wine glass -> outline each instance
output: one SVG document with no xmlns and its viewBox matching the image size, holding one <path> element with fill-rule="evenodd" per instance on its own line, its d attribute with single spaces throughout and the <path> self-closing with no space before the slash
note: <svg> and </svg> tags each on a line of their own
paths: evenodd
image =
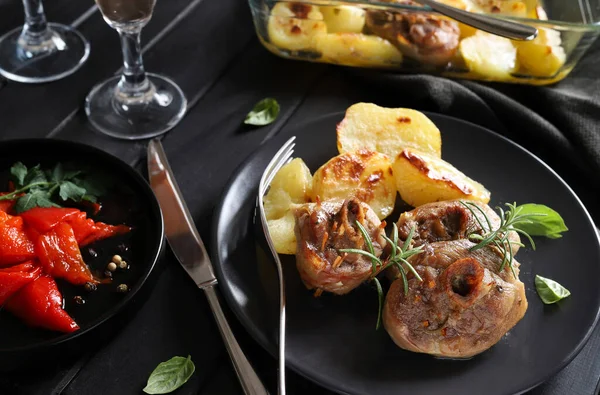
<svg viewBox="0 0 600 395">
<path fill-rule="evenodd" d="M 96 0 L 106 22 L 120 34 L 124 64 L 122 75 L 113 77 L 95 86 L 86 98 L 85 108 L 90 122 L 98 131 L 114 137 L 131 140 L 149 138 L 165 133 L 177 124 L 185 114 L 187 101 L 181 89 L 172 81 L 165 77 L 145 72 L 142 60 L 140 41 L 141 30 L 151 18 L 155 0 Z"/>
<path fill-rule="evenodd" d="M 16 28 L 0 37 L 0 74 L 8 79 L 25 83 L 40 83 L 53 81 L 69 75 L 73 73 L 82 66 L 89 56 L 90 48 L 89 44 L 79 32 L 69 26 L 53 23 L 47 23 L 41 0 L 23 0 L 25 12 L 25 23 L 23 27 Z"/>
</svg>

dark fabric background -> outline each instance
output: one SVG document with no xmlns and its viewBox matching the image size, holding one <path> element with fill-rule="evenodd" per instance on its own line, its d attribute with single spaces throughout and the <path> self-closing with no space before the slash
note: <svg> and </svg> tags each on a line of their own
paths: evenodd
<svg viewBox="0 0 600 395">
<path fill-rule="evenodd" d="M 213 209 L 230 174 L 264 139 L 275 134 L 283 127 L 332 111 L 341 111 L 356 101 L 369 101 L 386 106 L 403 106 L 455 116 L 489 128 L 514 140 L 539 156 L 558 172 L 578 193 L 598 223 L 600 219 L 598 200 L 600 189 L 600 80 L 598 76 L 600 44 L 596 43 L 590 52 L 566 80 L 552 87 L 535 87 L 471 82 L 416 75 L 399 75 L 288 61 L 276 58 L 251 39 L 236 61 L 228 65 L 223 75 L 214 74 L 215 84 L 207 88 L 206 98 L 198 99 L 182 124 L 164 138 L 164 143 L 183 192 L 203 238 L 208 242 Z M 70 395 L 140 394 L 148 375 L 157 364 L 176 355 L 192 355 L 196 365 L 196 374 L 175 394 L 242 394 L 203 295 L 186 276 L 168 251 L 157 271 L 159 279 L 147 302 L 111 340 L 85 350 L 79 359 L 40 367 L 27 372 L 0 375 L 0 395 L 38 395 L 61 394 Z M 594 393 L 600 374 L 600 329 L 597 329 L 587 345 L 571 364 L 531 393 L 537 395 L 589 395 Z M 245 114 L 256 100 L 267 96 L 275 96 L 282 105 L 282 114 L 276 123 L 268 127 L 250 130 L 239 126 Z M 274 392 L 276 362 L 251 340 L 232 314 L 228 313 L 236 336 L 263 378 Z M 289 372 L 289 394 L 330 394 L 291 372 Z M 143 159 L 143 143 L 128 147 L 132 163 Z M 116 149 L 112 143 L 100 140 L 96 144 L 109 151 Z M 177 82 L 187 89 L 186 79 Z M 242 8 L 242 16 L 249 17 Z"/>
</svg>

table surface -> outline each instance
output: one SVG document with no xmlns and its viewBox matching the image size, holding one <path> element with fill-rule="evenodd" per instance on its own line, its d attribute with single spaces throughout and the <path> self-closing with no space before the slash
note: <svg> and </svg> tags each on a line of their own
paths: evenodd
<svg viewBox="0 0 600 395">
<path fill-rule="evenodd" d="M 289 61 L 275 57 L 262 48 L 255 37 L 247 3 L 243 0 L 158 0 L 153 18 L 143 32 L 144 59 L 147 70 L 168 75 L 180 85 L 189 100 L 187 115 L 177 127 L 163 138 L 163 143 L 202 237 L 209 241 L 213 209 L 230 174 L 260 144 L 277 133 L 283 126 L 300 122 L 311 115 L 340 111 L 356 101 L 373 101 L 383 105 L 396 105 L 394 95 L 382 94 L 354 71 L 332 66 Z M 155 365 L 173 356 L 192 354 L 196 365 L 196 374 L 177 394 L 240 394 L 241 390 L 205 300 L 168 252 L 161 267 L 162 272 L 155 290 L 141 309 L 115 337 L 77 360 L 25 375 L 0 376 L 0 394 L 138 394 Z M 94 84 L 118 72 L 121 62 L 118 36 L 107 26 L 91 0 L 47 0 L 45 6 L 49 20 L 73 25 L 89 39 L 92 50 L 88 62 L 74 75 L 52 84 L 26 85 L 0 80 L 0 139 L 48 137 L 79 141 L 102 148 L 138 168 L 144 163 L 147 141 L 129 142 L 112 139 L 94 132 L 86 120 L 82 103 Z M 535 394 L 592 394 L 596 386 L 600 361 L 593 357 L 600 351 L 600 339 L 596 335 L 569 366 L 530 393 Z M 276 362 L 252 340 L 231 313 L 227 311 L 236 336 L 264 380 L 275 394 Z M 243 127 L 242 121 L 253 104 L 267 96 L 278 98 L 282 111 L 274 125 L 261 128 Z M 6 31 L 22 23 L 22 4 L 16 0 L 0 0 L 0 31 Z M 329 394 L 325 391 L 290 371 L 288 388 L 291 394 Z M 589 75 L 592 65 L 578 67 L 570 78 L 570 87 L 598 85 Z M 504 88 L 518 93 L 523 87 Z M 178 300 L 189 301 L 184 308 Z M 584 197 L 584 201 L 592 201 L 594 197 Z"/>
</svg>

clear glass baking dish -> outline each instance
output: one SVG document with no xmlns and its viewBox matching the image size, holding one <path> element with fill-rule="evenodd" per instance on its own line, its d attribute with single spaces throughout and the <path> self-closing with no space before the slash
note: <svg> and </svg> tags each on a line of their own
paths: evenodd
<svg viewBox="0 0 600 395">
<path fill-rule="evenodd" d="M 535 26 L 539 29 L 540 34 L 533 42 L 517 42 L 491 35 L 461 24 L 408 0 L 383 1 L 368 1 L 350 0 L 343 1 L 321 0 L 293 1 L 249 0 L 257 35 L 264 46 L 276 55 L 291 59 L 338 64 L 346 66 L 392 69 L 404 72 L 436 74 L 449 77 L 541 85 L 554 83 L 566 77 L 600 33 L 600 0 L 439 0 L 470 11 L 492 14 Z"/>
</svg>

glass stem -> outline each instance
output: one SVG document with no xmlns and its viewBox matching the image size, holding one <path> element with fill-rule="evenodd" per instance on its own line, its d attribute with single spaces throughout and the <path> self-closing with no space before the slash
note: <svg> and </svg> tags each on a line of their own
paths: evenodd
<svg viewBox="0 0 600 395">
<path fill-rule="evenodd" d="M 134 102 L 147 101 L 151 99 L 154 93 L 154 87 L 147 78 L 143 64 L 140 40 L 141 26 L 139 29 L 125 30 L 118 29 L 122 46 L 123 59 L 124 63 L 122 76 L 117 87 L 117 99 L 124 102 Z"/>
<path fill-rule="evenodd" d="M 19 42 L 24 47 L 28 50 L 34 52 L 38 49 L 42 50 L 46 50 L 52 33 L 49 31 L 41 0 L 23 0 L 25 15 L 25 22 Z"/>
</svg>

